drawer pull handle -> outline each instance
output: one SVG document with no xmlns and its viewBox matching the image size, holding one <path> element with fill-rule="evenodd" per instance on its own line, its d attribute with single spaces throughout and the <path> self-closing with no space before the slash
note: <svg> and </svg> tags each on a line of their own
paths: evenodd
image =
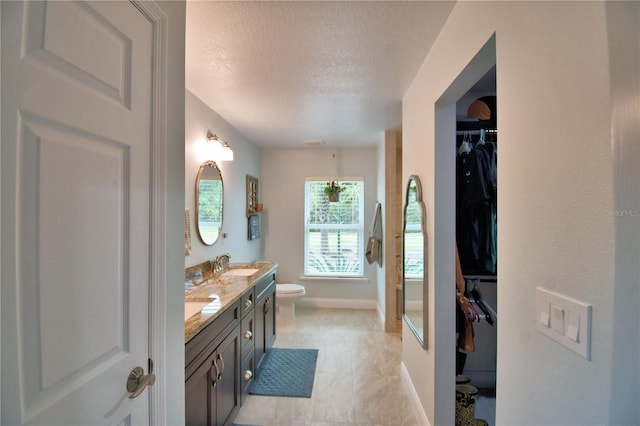
<svg viewBox="0 0 640 426">
<path fill-rule="evenodd" d="M 244 379 L 248 381 L 249 380 L 252 378 L 253 374 L 251 370 L 246 370 L 244 374 Z"/>
<path fill-rule="evenodd" d="M 248 309 L 249 308 L 252 306 L 252 301 L 250 299 L 246 299 L 244 302 L 244 307 Z"/>
<path fill-rule="evenodd" d="M 244 335 L 245 339 L 250 340 L 252 339 L 252 332 L 250 330 L 246 330 L 248 331 L 245 331 Z"/>
</svg>

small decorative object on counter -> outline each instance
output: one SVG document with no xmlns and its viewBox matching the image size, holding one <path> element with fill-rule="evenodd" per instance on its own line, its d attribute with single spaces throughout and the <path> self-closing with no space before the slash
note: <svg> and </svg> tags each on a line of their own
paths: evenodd
<svg viewBox="0 0 640 426">
<path fill-rule="evenodd" d="M 327 181 L 324 191 L 328 196 L 330 202 L 339 202 L 339 193 L 344 191 L 346 188 L 339 185 L 338 181 L 333 180 L 328 182 Z"/>
</svg>

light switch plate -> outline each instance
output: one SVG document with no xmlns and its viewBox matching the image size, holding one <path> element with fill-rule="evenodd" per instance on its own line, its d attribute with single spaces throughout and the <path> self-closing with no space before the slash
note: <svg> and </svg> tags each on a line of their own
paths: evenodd
<svg viewBox="0 0 640 426">
<path fill-rule="evenodd" d="M 536 325 L 538 331 L 586 358 L 590 361 L 591 319 L 592 306 L 560 294 L 542 288 L 536 287 Z"/>
</svg>

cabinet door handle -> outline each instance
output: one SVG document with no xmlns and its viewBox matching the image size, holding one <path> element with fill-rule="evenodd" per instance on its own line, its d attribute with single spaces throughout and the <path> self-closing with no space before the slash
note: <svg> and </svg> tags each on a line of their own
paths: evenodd
<svg viewBox="0 0 640 426">
<path fill-rule="evenodd" d="M 215 375 L 212 375 L 211 380 L 212 387 L 214 387 L 215 388 L 217 384 L 217 381 L 220 377 L 219 369 L 215 358 L 212 363 L 215 368 Z"/>
<path fill-rule="evenodd" d="M 225 369 L 225 365 L 224 360 L 221 354 L 218 354 L 218 358 L 221 362 L 221 369 L 218 375 L 218 379 L 221 379 Z"/>
<path fill-rule="evenodd" d="M 252 301 L 250 299 L 246 299 L 244 302 L 244 307 L 248 309 L 249 308 L 252 306 Z"/>
<path fill-rule="evenodd" d="M 270 308 L 270 302 L 271 304 L 270 297 L 267 297 L 265 301 L 265 308 L 264 310 L 265 314 L 269 312 Z"/>
<path fill-rule="evenodd" d="M 252 378 L 253 374 L 251 370 L 246 370 L 244 374 L 244 379 L 248 381 L 249 380 Z"/>
<path fill-rule="evenodd" d="M 244 338 L 248 340 L 251 340 L 252 338 L 252 332 L 250 330 L 246 330 L 244 334 Z"/>
</svg>

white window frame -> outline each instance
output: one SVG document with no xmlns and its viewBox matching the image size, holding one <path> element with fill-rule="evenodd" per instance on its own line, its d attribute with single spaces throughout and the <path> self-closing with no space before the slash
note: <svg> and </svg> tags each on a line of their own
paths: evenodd
<svg viewBox="0 0 640 426">
<path fill-rule="evenodd" d="M 303 268 L 305 277 L 355 278 L 364 278 L 364 263 L 365 259 L 364 252 L 365 231 L 364 216 L 365 201 L 364 196 L 364 177 L 360 176 L 356 177 L 342 177 L 338 179 L 334 177 L 305 177 L 304 202 L 304 227 L 304 241 Z M 358 237 L 357 249 L 358 251 L 358 270 L 351 273 L 342 271 L 334 272 L 315 273 L 309 271 L 309 232 L 314 230 L 324 229 L 322 228 L 334 230 L 338 229 L 353 230 L 357 231 Z M 308 183 L 313 182 L 322 182 L 323 186 L 326 182 L 336 180 L 339 182 L 360 182 L 359 191 L 359 199 L 358 224 L 326 224 L 310 223 L 310 215 L 311 211 L 310 206 L 311 197 L 308 196 Z"/>
</svg>

